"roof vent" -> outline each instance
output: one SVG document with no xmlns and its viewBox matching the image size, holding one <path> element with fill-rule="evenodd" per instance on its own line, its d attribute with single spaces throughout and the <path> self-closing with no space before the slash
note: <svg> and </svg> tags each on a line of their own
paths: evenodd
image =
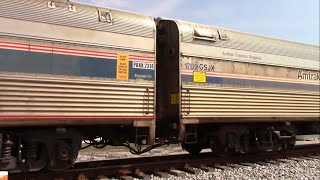
<svg viewBox="0 0 320 180">
<path fill-rule="evenodd" d="M 51 1 L 47 3 L 48 7 L 48 8 L 52 9 L 56 8 L 56 5 L 54 1 Z"/>
<path fill-rule="evenodd" d="M 112 23 L 111 24 L 113 23 L 113 19 L 111 11 L 106 11 L 98 10 L 99 21 L 102 22 Z"/>
<path fill-rule="evenodd" d="M 71 5 L 68 5 L 68 10 L 71 12 L 76 12 L 77 11 L 75 6 L 73 4 L 69 4 Z"/>
<path fill-rule="evenodd" d="M 199 27 L 195 27 L 193 33 L 193 38 L 196 39 L 211 41 L 215 42 L 216 40 L 216 35 L 214 31 L 212 29 L 208 28 Z"/>
<path fill-rule="evenodd" d="M 228 39 L 227 33 L 223 30 L 217 30 L 219 35 L 219 37 L 222 41 L 223 40 L 227 41 Z"/>
<path fill-rule="evenodd" d="M 68 10 L 71 12 L 75 12 L 77 11 L 75 6 L 70 2 L 67 0 L 51 0 L 53 1 L 49 1 L 47 4 L 47 7 L 51 9 L 54 9 L 59 7 L 61 8 L 68 7 Z"/>
</svg>

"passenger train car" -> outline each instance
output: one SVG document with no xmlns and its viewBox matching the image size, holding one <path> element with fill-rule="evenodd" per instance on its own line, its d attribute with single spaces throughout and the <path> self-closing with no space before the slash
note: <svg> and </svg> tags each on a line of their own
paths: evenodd
<svg viewBox="0 0 320 180">
<path fill-rule="evenodd" d="M 131 139 L 136 137 L 153 143 L 155 130 L 154 108 L 155 70 L 155 24 L 153 18 L 146 16 L 119 10 L 76 4 L 66 1 L 33 0 L 29 1 L 11 0 L 1 0 L 0 6 L 0 123 L 2 138 L 2 159 L 10 159 L 4 168 L 13 167 L 24 158 L 29 169 L 36 170 L 43 168 L 50 162 L 47 168 L 53 170 L 58 170 L 70 167 L 76 159 L 82 137 L 95 139 L 96 136 L 112 137 L 115 144 L 128 141 L 135 142 L 141 140 Z"/>
<path fill-rule="evenodd" d="M 217 28 L 210 26 L 175 20 L 158 18 L 157 24 L 157 110 L 165 123 L 179 129 L 179 136 L 185 149 L 191 153 L 197 154 L 204 148 L 209 147 L 219 154 L 230 151 L 234 152 L 247 152 L 259 150 L 274 150 L 283 147 L 294 147 L 295 134 L 319 133 L 320 99 L 320 76 L 319 47 L 298 43 Z"/>
<path fill-rule="evenodd" d="M 132 153 L 140 154 L 165 144 L 181 143 L 183 148 L 193 154 L 197 154 L 204 148 L 210 148 L 219 155 L 230 153 L 241 153 L 289 149 L 294 147 L 297 134 L 320 134 L 320 76 L 319 47 L 222 29 L 210 26 L 175 20 L 159 18 L 155 20 L 151 17 L 125 11 L 82 4 L 61 0 L 1 0 L 0 5 L 0 170 L 19 171 L 36 171 L 44 168 L 53 171 L 64 170 L 73 166 L 80 149 L 90 146 L 102 148 L 108 145 L 128 147 Z M 140 149 L 141 145 L 148 145 L 147 149 Z M 83 140 L 89 146 L 81 147 Z M 137 145 L 139 149 L 132 148 L 132 143 Z"/>
</svg>

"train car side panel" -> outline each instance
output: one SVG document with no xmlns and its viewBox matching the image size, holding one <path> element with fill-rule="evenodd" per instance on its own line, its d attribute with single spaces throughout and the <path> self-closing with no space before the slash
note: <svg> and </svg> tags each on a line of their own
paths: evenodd
<svg viewBox="0 0 320 180">
<path fill-rule="evenodd" d="M 154 120 L 154 116 L 155 58 L 155 26 L 153 21 L 150 17 L 122 11 L 72 3 L 76 11 L 68 11 L 69 2 L 51 5 L 46 1 L 37 0 L 26 3 L 17 3 L 17 1 L 1 1 L 0 21 L 2 27 L 0 31 L 0 66 L 2 85 L 1 125 L 19 125 L 18 121 L 25 118 L 24 125 L 39 125 L 45 122 L 49 125 L 61 123 L 61 125 L 70 124 L 103 124 L 140 124 L 139 120 Z M 25 8 L 24 15 L 17 16 L 14 12 L 20 8 Z M 48 120 L 38 121 L 43 118 Z"/>
<path fill-rule="evenodd" d="M 259 119 L 262 116 L 261 121 L 281 121 L 281 117 L 296 117 L 301 120 L 301 117 L 305 117 L 304 121 L 311 120 L 315 120 L 320 116 L 319 107 L 320 100 L 319 93 L 319 73 L 318 71 L 289 68 L 266 65 L 252 64 L 245 62 L 238 62 L 190 57 L 182 57 L 182 96 L 183 118 L 201 118 L 204 122 L 208 122 L 208 118 L 213 118 L 211 122 L 219 122 L 216 117 L 240 117 L 242 122 L 246 117 L 255 117 Z M 202 74 L 205 80 L 202 83 L 198 78 Z M 303 74 L 310 74 L 308 77 Z M 287 118 L 282 120 L 289 120 Z"/>
</svg>

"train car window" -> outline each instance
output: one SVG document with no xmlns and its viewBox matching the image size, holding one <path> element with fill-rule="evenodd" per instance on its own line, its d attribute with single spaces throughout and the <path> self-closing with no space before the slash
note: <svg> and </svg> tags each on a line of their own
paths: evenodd
<svg viewBox="0 0 320 180">
<path fill-rule="evenodd" d="M 99 21 L 102 22 L 104 22 L 112 24 L 113 22 L 112 12 L 110 11 L 106 11 L 98 10 Z"/>
<path fill-rule="evenodd" d="M 219 38 L 222 40 L 228 40 L 228 38 L 227 33 L 223 30 L 218 30 Z"/>
<path fill-rule="evenodd" d="M 211 41 L 216 41 L 216 37 L 214 31 L 212 29 L 206 28 L 197 27 L 195 28 L 194 29 L 193 34 L 193 38 L 196 39 Z"/>
</svg>

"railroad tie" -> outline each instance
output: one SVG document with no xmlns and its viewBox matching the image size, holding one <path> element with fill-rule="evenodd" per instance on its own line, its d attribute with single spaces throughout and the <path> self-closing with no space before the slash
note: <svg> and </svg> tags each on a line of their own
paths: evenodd
<svg viewBox="0 0 320 180">
<path fill-rule="evenodd" d="M 166 172 L 158 171 L 154 171 L 156 172 L 152 172 L 152 174 L 161 178 L 168 179 L 169 178 L 169 174 Z"/>
<path fill-rule="evenodd" d="M 238 164 L 229 164 L 231 165 L 227 165 L 232 168 L 238 168 L 242 166 Z"/>
<path fill-rule="evenodd" d="M 214 168 L 222 170 L 228 170 L 232 167 L 227 166 L 219 165 L 215 165 Z"/>
<path fill-rule="evenodd" d="M 292 160 L 286 159 L 278 159 L 276 160 L 283 163 L 287 163 L 291 161 Z"/>
<path fill-rule="evenodd" d="M 214 170 L 214 168 L 206 166 L 207 165 L 202 164 L 198 166 L 194 166 L 197 168 L 202 170 L 206 172 L 213 172 Z"/>
<path fill-rule="evenodd" d="M 299 158 L 290 158 L 290 160 L 294 161 L 299 162 L 303 161 L 303 159 Z"/>
<path fill-rule="evenodd" d="M 179 177 L 185 177 L 186 176 L 186 172 L 181 171 L 179 170 L 173 169 L 169 169 L 168 172 L 169 174 Z"/>
<path fill-rule="evenodd" d="M 241 165 L 251 167 L 255 167 L 257 165 L 254 163 L 238 163 Z"/>
<path fill-rule="evenodd" d="M 281 163 L 279 161 L 271 160 L 265 162 L 267 162 L 267 163 L 275 165 L 279 165 Z"/>
<path fill-rule="evenodd" d="M 78 175 L 77 180 L 88 180 L 87 176 L 84 174 L 82 173 Z M 103 179 L 98 179 L 101 180 L 105 180 Z"/>
<path fill-rule="evenodd" d="M 124 180 L 134 180 L 134 177 L 126 175 L 123 175 L 119 177 L 119 179 Z"/>
<path fill-rule="evenodd" d="M 192 167 L 188 164 L 186 164 L 183 168 L 179 168 L 179 170 L 186 172 L 190 174 L 198 174 L 202 171 L 200 169 L 196 169 L 193 167 Z"/>
<path fill-rule="evenodd" d="M 320 155 L 316 156 L 310 156 L 311 158 L 316 159 L 320 159 Z"/>
<path fill-rule="evenodd" d="M 151 179 L 151 175 L 147 174 L 145 174 L 145 173 L 138 169 L 136 169 L 133 173 L 133 175 L 132 176 L 139 179 L 147 179 L 145 180 L 150 179 Z"/>
<path fill-rule="evenodd" d="M 308 156 L 310 157 L 303 157 L 303 159 L 308 160 L 314 160 L 316 158 L 312 157 Z"/>
<path fill-rule="evenodd" d="M 268 164 L 268 163 L 260 161 L 256 162 L 256 164 L 263 166 L 269 165 Z"/>
</svg>

